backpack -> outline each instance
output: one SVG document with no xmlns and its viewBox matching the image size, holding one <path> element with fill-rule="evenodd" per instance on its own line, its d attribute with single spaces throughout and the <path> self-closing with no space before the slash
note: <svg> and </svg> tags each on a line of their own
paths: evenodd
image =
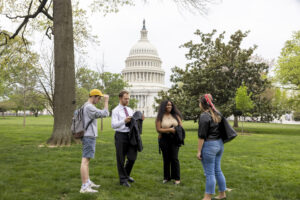
<svg viewBox="0 0 300 200">
<path fill-rule="evenodd" d="M 84 121 L 84 107 L 85 105 L 82 106 L 82 107 L 76 110 L 75 109 L 74 115 L 72 119 L 72 123 L 71 130 L 72 134 L 75 139 L 79 139 L 83 138 L 85 132 L 88 128 L 91 123 L 92 123 L 93 119 L 88 123 L 86 127 L 84 127 L 85 122 Z"/>
</svg>

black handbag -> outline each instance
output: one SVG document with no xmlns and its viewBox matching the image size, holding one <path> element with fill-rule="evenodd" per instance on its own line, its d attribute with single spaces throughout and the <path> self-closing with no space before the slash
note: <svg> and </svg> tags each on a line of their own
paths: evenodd
<svg viewBox="0 0 300 200">
<path fill-rule="evenodd" d="M 221 137 L 223 141 L 223 143 L 226 143 L 232 140 L 236 137 L 237 137 L 237 133 L 236 132 L 229 123 L 225 117 L 221 116 L 222 118 L 222 119 L 219 125 L 219 129 L 221 133 Z"/>
</svg>

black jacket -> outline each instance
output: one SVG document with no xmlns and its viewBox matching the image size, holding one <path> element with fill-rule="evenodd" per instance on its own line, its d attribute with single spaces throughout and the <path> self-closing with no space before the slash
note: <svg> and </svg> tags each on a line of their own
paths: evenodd
<svg viewBox="0 0 300 200">
<path fill-rule="evenodd" d="M 237 135 L 236 131 L 234 130 L 228 122 L 226 118 L 222 116 L 222 119 L 220 123 L 219 129 L 221 133 L 221 137 L 223 141 L 223 143 L 229 142 L 230 141 L 236 137 Z"/>
<path fill-rule="evenodd" d="M 136 146 L 138 151 L 141 152 L 143 149 L 142 141 L 140 136 L 142 133 L 142 126 L 143 122 L 142 118 L 143 114 L 139 111 L 136 111 L 133 115 L 131 120 L 130 123 L 127 123 L 126 126 L 130 128 L 129 137 L 129 141 L 132 146 Z"/>
<path fill-rule="evenodd" d="M 176 141 L 179 147 L 182 145 L 184 145 L 185 133 L 185 131 L 182 126 L 179 125 L 175 127 L 175 135 Z"/>
</svg>

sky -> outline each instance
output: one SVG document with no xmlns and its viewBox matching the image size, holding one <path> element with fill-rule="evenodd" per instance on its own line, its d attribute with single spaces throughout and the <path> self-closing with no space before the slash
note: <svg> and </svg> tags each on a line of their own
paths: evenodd
<svg viewBox="0 0 300 200">
<path fill-rule="evenodd" d="M 293 31 L 300 30 L 300 0 L 225 0 L 208 6 L 209 10 L 205 16 L 198 13 L 192 13 L 187 10 L 179 9 L 177 5 L 171 1 L 165 0 L 166 1 L 151 0 L 151 3 L 138 3 L 134 6 L 121 8 L 119 13 L 114 14 L 110 14 L 104 17 L 99 14 L 95 14 L 90 17 L 93 33 L 99 37 L 100 41 L 100 47 L 90 47 L 88 52 L 91 60 L 97 60 L 98 63 L 102 63 L 102 56 L 104 56 L 105 71 L 120 73 L 125 66 L 124 62 L 128 55 L 131 47 L 139 40 L 143 19 L 146 19 L 146 27 L 148 31 L 148 39 L 157 49 L 162 62 L 162 66 L 166 73 L 165 81 L 167 86 L 171 85 L 169 79 L 171 72 L 171 68 L 175 66 L 184 67 L 187 62 L 185 55 L 188 49 L 179 48 L 179 46 L 195 38 L 193 34 L 198 28 L 203 32 L 211 32 L 214 28 L 220 33 L 225 30 L 227 38 L 239 29 L 243 31 L 250 31 L 249 35 L 243 43 L 243 47 L 249 47 L 255 44 L 259 46 L 255 53 L 267 59 L 276 59 L 279 55 L 285 41 L 291 38 Z"/>
<path fill-rule="evenodd" d="M 116 73 L 120 73 L 125 66 L 125 60 L 129 54 L 130 49 L 139 39 L 143 19 L 146 19 L 146 27 L 148 31 L 148 39 L 157 49 L 162 62 L 162 68 L 166 71 L 165 81 L 167 86 L 171 86 L 169 79 L 171 72 L 171 68 L 175 66 L 184 67 L 187 62 L 185 55 L 188 49 L 179 48 L 179 46 L 195 38 L 193 33 L 198 29 L 205 33 L 210 32 L 215 28 L 219 33 L 226 31 L 227 38 L 237 30 L 250 31 L 242 46 L 246 48 L 256 44 L 258 47 L 255 53 L 267 59 L 276 59 L 279 55 L 285 41 L 291 38 L 293 31 L 300 30 L 300 0 L 224 0 L 208 5 L 208 11 L 206 15 L 202 15 L 199 13 L 191 13 L 189 10 L 181 9 L 171 0 L 149 0 L 147 4 L 137 0 L 135 6 L 128 6 L 122 7 L 118 13 L 112 13 L 105 16 L 99 14 L 90 14 L 88 20 L 92 27 L 92 34 L 97 35 L 100 41 L 100 45 L 89 45 L 87 49 L 87 54 L 85 58 L 89 68 L 94 69 L 96 65 L 101 65 L 104 59 L 105 71 Z M 88 1 L 80 1 L 84 6 L 88 6 Z M 3 22 L 3 16 L 0 20 Z"/>
</svg>

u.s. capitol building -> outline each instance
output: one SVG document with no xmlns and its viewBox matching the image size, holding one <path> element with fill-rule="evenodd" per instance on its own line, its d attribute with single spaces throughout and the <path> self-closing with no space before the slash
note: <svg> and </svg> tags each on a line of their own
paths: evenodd
<svg viewBox="0 0 300 200">
<path fill-rule="evenodd" d="M 148 30 L 147 32 L 145 25 L 145 19 L 143 25 L 141 32 L 141 37 L 139 41 L 131 48 L 129 55 L 125 61 L 126 67 L 122 71 L 123 79 L 128 82 L 131 87 L 126 89 L 130 92 L 130 97 L 138 100 L 137 110 L 141 111 L 147 117 L 155 117 L 157 113 L 155 111 L 153 107 L 154 102 L 154 97 L 157 97 L 159 91 L 163 90 L 165 91 L 169 89 L 165 85 L 165 73 L 161 66 L 162 62 L 158 55 L 156 48 L 150 43 L 147 37 Z"/>
</svg>

